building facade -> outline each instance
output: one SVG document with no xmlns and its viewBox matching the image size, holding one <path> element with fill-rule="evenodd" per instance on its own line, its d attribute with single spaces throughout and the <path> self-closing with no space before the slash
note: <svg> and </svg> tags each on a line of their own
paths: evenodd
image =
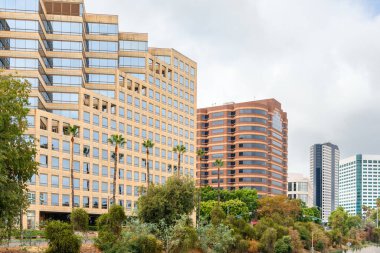
<svg viewBox="0 0 380 253">
<path fill-rule="evenodd" d="M 339 188 L 338 190 L 339 174 L 339 168 L 340 152 L 338 146 L 330 143 L 325 143 L 323 144 L 316 144 L 310 147 L 310 173 L 313 184 L 313 205 L 320 208 L 322 215 L 322 221 L 327 223 L 329 215 L 338 207 Z"/>
<path fill-rule="evenodd" d="M 197 148 L 205 151 L 206 155 L 198 161 L 197 172 L 197 183 L 202 186 L 209 185 L 217 189 L 218 171 L 213 165 L 216 159 L 220 159 L 225 163 L 220 172 L 220 186 L 225 189 L 251 188 L 256 189 L 259 195 L 277 195 L 286 194 L 287 184 L 287 162 L 288 127 L 287 114 L 283 111 L 279 102 L 273 99 L 241 103 L 235 103 L 198 109 L 197 141 Z"/>
<path fill-rule="evenodd" d="M 184 155 L 181 170 L 183 174 L 195 176 L 195 158 L 197 63 L 173 49 L 153 48 L 148 47 L 148 34 L 119 32 L 117 16 L 86 13 L 83 0 L 5 0 L 0 2 L 0 64 L 5 73 L 27 79 L 32 85 L 30 100 L 29 128 L 27 133 L 37 138 L 39 169 L 39 174 L 31 179 L 29 189 L 29 199 L 31 204 L 24 220 L 29 228 L 33 228 L 45 219 L 66 217 L 71 211 L 71 183 L 75 188 L 75 205 L 84 208 L 93 216 L 107 212 L 112 195 L 114 164 L 112 156 L 114 148 L 107 140 L 113 133 L 125 136 L 126 144 L 120 148 L 119 173 L 117 179 L 116 202 L 126 208 L 127 213 L 132 214 L 139 194 L 139 186 L 145 185 L 146 177 L 145 169 L 146 157 L 142 142 L 146 139 L 152 139 L 155 144 L 149 159 L 152 183 L 163 184 L 177 169 L 177 157 L 172 151 L 177 144 L 183 144 L 188 150 Z M 69 125 L 79 126 L 79 135 L 75 138 L 73 166 L 75 171 L 74 180 L 70 183 L 70 137 L 66 132 Z"/>
<path fill-rule="evenodd" d="M 352 215 L 362 215 L 363 211 L 362 207 L 365 206 L 373 208 L 376 208 L 376 201 L 380 196 L 380 155 L 374 155 L 358 154 L 341 160 L 339 166 L 339 205 L 341 206 Z"/>
<path fill-rule="evenodd" d="M 307 177 L 301 174 L 291 173 L 289 173 L 288 178 L 288 197 L 291 199 L 299 199 L 303 201 L 306 205 L 308 207 L 313 207 L 313 186 L 312 182 L 309 177 Z"/>
</svg>

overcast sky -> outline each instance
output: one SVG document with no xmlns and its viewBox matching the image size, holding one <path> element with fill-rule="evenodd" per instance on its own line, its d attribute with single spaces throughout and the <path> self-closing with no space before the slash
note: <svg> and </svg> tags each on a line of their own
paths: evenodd
<svg viewBox="0 0 380 253">
<path fill-rule="evenodd" d="M 148 32 L 150 47 L 162 47 L 175 48 L 198 63 L 198 108 L 226 102 L 239 102 L 257 99 L 274 98 L 281 102 L 284 110 L 288 113 L 289 127 L 289 171 L 309 174 L 309 148 L 312 144 L 330 141 L 339 146 L 343 157 L 359 153 L 380 154 L 380 14 L 380 0 L 333 1 L 331 0 L 299 1 L 283 0 L 95 0 L 86 0 L 86 12 L 113 14 L 119 15 L 120 32 Z"/>
</svg>

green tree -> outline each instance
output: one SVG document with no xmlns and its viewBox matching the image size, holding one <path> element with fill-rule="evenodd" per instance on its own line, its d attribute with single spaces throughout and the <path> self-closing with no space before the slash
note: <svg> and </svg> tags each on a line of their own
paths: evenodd
<svg viewBox="0 0 380 253">
<path fill-rule="evenodd" d="M 247 221 L 248 221 L 249 217 L 249 210 L 246 204 L 240 200 L 238 199 L 232 199 L 234 200 L 229 200 L 227 201 L 222 203 L 221 206 L 226 214 L 229 215 L 236 216 L 234 217 L 239 217 Z"/>
<path fill-rule="evenodd" d="M 147 180 L 147 190 L 148 190 L 150 182 L 150 178 L 149 163 L 149 150 L 153 148 L 154 147 L 154 143 L 150 140 L 148 139 L 143 141 L 143 146 L 146 150 L 146 166 L 147 176 L 146 174 Z"/>
<path fill-rule="evenodd" d="M 214 167 L 217 167 L 218 171 L 217 169 L 218 177 L 217 175 L 218 185 L 218 207 L 220 204 L 220 168 L 224 166 L 224 164 L 222 160 L 218 159 L 213 163 Z"/>
<path fill-rule="evenodd" d="M 203 156 L 204 158 L 205 152 L 203 149 L 198 149 L 196 152 L 196 153 L 198 160 L 199 167 L 198 170 L 200 174 L 199 175 L 200 178 L 199 182 L 199 186 L 200 188 L 198 194 L 197 216 L 197 227 L 199 226 L 201 217 L 201 206 L 200 206 L 202 199 L 201 188 L 202 190 L 202 180 L 201 163 Z"/>
<path fill-rule="evenodd" d="M 74 210 L 73 211 L 70 215 L 70 220 L 74 230 L 77 231 L 83 232 L 87 232 L 89 227 L 89 215 L 85 210 L 81 208 L 78 208 Z"/>
<path fill-rule="evenodd" d="M 75 125 L 71 126 L 70 124 L 67 129 L 67 135 L 68 133 L 71 137 L 71 151 L 70 162 L 71 166 L 70 170 L 71 184 L 71 195 L 72 209 L 74 209 L 75 205 L 74 185 L 74 147 L 75 137 L 77 137 L 79 132 L 79 127 Z"/>
<path fill-rule="evenodd" d="M 170 177 L 164 185 L 151 185 L 146 195 L 141 196 L 138 201 L 138 217 L 144 222 L 158 224 L 163 219 L 167 225 L 171 225 L 184 214 L 190 214 L 194 209 L 194 202 L 195 186 L 193 181 L 191 178 L 183 177 Z"/>
<path fill-rule="evenodd" d="M 220 190 L 220 197 L 222 202 L 223 202 L 231 200 L 239 200 L 243 202 L 247 205 L 249 211 L 250 217 L 251 218 L 253 217 L 257 209 L 258 203 L 258 198 L 256 190 L 252 189 L 244 189 L 230 190 L 226 190 L 222 189 L 224 190 Z M 202 199 L 202 203 L 210 201 L 211 200 L 217 202 L 218 193 L 217 190 L 209 186 L 206 186 L 201 189 Z M 201 208 L 201 212 L 203 212 L 202 207 Z"/>
<path fill-rule="evenodd" d="M 178 164 L 177 171 L 177 176 L 180 176 L 180 170 L 181 166 L 180 168 L 181 162 L 181 156 L 187 151 L 185 146 L 183 145 L 177 145 L 177 146 L 173 148 L 173 152 L 176 153 L 177 153 Z"/>
<path fill-rule="evenodd" d="M 38 163 L 35 161 L 36 149 L 33 137 L 23 136 L 28 127 L 26 117 L 29 111 L 27 107 L 30 90 L 30 83 L 17 79 L 10 76 L 0 75 L 0 193 L 0 243 L 4 237 L 10 237 L 11 231 L 14 227 L 17 217 L 21 217 L 28 205 L 27 196 L 27 183 L 37 172 Z M 21 218 L 20 226 L 20 230 L 24 229 Z"/>
<path fill-rule="evenodd" d="M 216 205 L 211 211 L 210 216 L 211 220 L 211 224 L 213 224 L 215 226 L 220 225 L 226 217 L 226 215 L 222 208 L 218 205 Z"/>
<path fill-rule="evenodd" d="M 173 228 L 168 251 L 171 253 L 178 253 L 187 252 L 198 247 L 198 237 L 197 232 L 193 226 L 192 222 L 187 215 L 183 215 L 176 223 Z"/>
<path fill-rule="evenodd" d="M 310 208 L 306 206 L 304 202 L 302 202 L 301 210 L 302 212 L 302 219 L 300 220 L 307 222 L 312 221 L 317 223 L 321 223 L 321 213 L 318 207 L 310 207 Z"/>
<path fill-rule="evenodd" d="M 123 136 L 121 135 L 114 134 L 108 140 L 109 143 L 113 145 L 115 145 L 114 154 L 114 166 L 113 185 L 113 194 L 112 198 L 113 200 L 113 204 L 116 204 L 116 184 L 117 186 L 116 180 L 118 173 L 119 175 L 118 166 L 118 162 L 119 154 L 118 152 L 119 146 L 123 146 L 125 144 L 125 140 Z"/>
<path fill-rule="evenodd" d="M 73 227 L 69 224 L 59 221 L 52 221 L 48 223 L 48 224 L 45 230 L 45 234 L 48 241 L 49 246 L 46 253 L 80 253 L 81 242 L 80 238 L 74 234 Z"/>
<path fill-rule="evenodd" d="M 291 242 L 291 238 L 289 236 L 285 236 L 280 239 L 276 241 L 275 246 L 274 244 L 275 253 L 291 253 L 292 251 Z"/>
<path fill-rule="evenodd" d="M 274 253 L 275 243 L 277 239 L 277 231 L 273 228 L 267 228 L 264 232 L 260 240 L 260 245 L 262 246 L 262 250 L 267 253 L 272 253 L 273 251 Z"/>
<path fill-rule="evenodd" d="M 113 204 L 110 209 L 108 213 L 101 215 L 97 220 L 98 231 L 98 236 L 95 240 L 95 244 L 99 249 L 104 250 L 108 250 L 112 248 L 115 242 L 116 242 L 120 239 L 122 230 L 122 225 L 126 218 L 126 216 L 123 207 Z"/>
<path fill-rule="evenodd" d="M 216 226 L 212 225 L 201 226 L 198 231 L 200 240 L 200 246 L 204 253 L 226 253 L 230 251 L 235 243 L 235 239 L 233 235 L 233 231 L 227 226 L 221 224 Z"/>
</svg>

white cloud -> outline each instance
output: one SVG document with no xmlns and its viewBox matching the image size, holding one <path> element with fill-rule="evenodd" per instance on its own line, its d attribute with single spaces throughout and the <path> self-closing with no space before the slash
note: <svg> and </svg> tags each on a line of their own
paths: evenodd
<svg viewBox="0 0 380 253">
<path fill-rule="evenodd" d="M 87 12 L 119 14 L 120 29 L 124 31 L 149 32 L 150 46 L 161 47 L 173 47 L 198 62 L 198 106 L 203 106 L 230 101 L 241 101 L 274 97 L 280 101 L 288 113 L 289 123 L 289 170 L 308 173 L 309 159 L 309 146 L 315 143 L 330 141 L 340 146 L 343 156 L 359 153 L 379 153 L 380 104 L 380 16 L 373 15 L 377 10 L 364 5 L 365 1 L 344 1 L 316 0 L 312 1 L 290 0 L 232 0 L 141 0 L 137 1 L 125 0 L 92 0 L 86 2 Z"/>
</svg>

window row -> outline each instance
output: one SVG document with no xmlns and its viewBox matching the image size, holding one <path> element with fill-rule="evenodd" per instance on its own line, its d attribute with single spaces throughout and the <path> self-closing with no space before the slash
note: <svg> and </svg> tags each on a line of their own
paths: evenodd
<svg viewBox="0 0 380 253">
<path fill-rule="evenodd" d="M 28 193 L 28 199 L 29 203 L 33 205 L 54 206 L 70 207 L 72 202 L 70 195 L 66 194 L 51 193 L 49 194 L 46 192 L 40 192 L 38 200 L 36 197 L 36 192 L 32 191 Z M 74 197 L 74 207 L 92 208 L 99 209 L 97 208 L 106 209 L 113 204 L 112 199 L 110 198 L 82 196 L 82 201 L 80 204 L 80 196 L 76 195 Z M 137 200 L 135 203 L 131 200 L 125 200 L 125 208 L 128 209 L 132 209 L 132 207 L 137 210 Z M 124 207 L 124 200 L 119 199 L 117 204 Z M 133 192 L 139 191 L 139 187 Z"/>
</svg>

